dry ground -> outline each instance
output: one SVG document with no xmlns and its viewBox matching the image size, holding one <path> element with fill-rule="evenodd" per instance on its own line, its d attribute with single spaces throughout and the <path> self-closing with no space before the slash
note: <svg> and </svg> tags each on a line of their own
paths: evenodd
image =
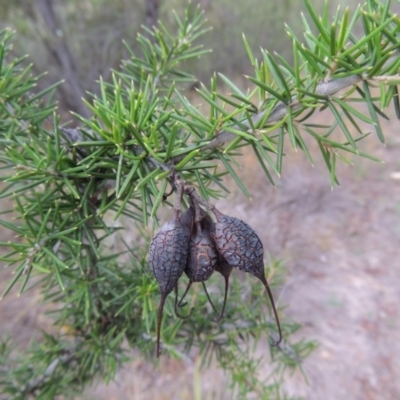
<svg viewBox="0 0 400 400">
<path fill-rule="evenodd" d="M 286 384 L 287 392 L 311 400 L 366 400 L 370 399 L 391 400 L 400 399 L 400 313 L 398 305 L 400 301 L 400 181 L 396 172 L 400 174 L 400 146 L 399 121 L 384 124 L 388 144 L 384 148 L 371 136 L 365 149 L 382 158 L 385 165 L 357 158 L 354 167 L 344 166 L 339 169 L 340 187 L 330 188 L 329 176 L 321 162 L 317 160 L 315 169 L 308 165 L 301 154 L 289 153 L 282 179 L 277 182 L 277 188 L 272 188 L 262 176 L 253 158 L 249 153 L 243 159 L 241 172 L 252 192 L 253 200 L 249 201 L 235 189 L 222 205 L 224 211 L 247 221 L 260 235 L 266 249 L 275 257 L 287 260 L 288 280 L 279 297 L 280 302 L 287 304 L 286 314 L 305 325 L 298 336 L 319 341 L 320 346 L 304 364 L 309 384 L 299 375 L 291 377 Z M 164 360 L 157 369 L 139 358 L 118 374 L 115 381 L 107 387 L 100 385 L 87 391 L 83 399 L 132 399 L 136 400 L 159 399 L 227 399 L 222 372 L 214 368 L 200 373 L 196 362 L 192 363 Z M 36 329 L 46 323 L 34 298 L 17 299 L 13 294 L 0 302 L 1 333 L 12 332 L 17 340 L 26 341 Z M 8 275 L 1 271 L 2 281 Z"/>
</svg>

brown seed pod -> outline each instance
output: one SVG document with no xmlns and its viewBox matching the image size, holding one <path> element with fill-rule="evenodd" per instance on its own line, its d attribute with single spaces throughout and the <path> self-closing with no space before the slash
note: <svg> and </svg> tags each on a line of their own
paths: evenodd
<svg viewBox="0 0 400 400">
<path fill-rule="evenodd" d="M 189 207 L 189 208 L 184 211 L 186 212 L 183 212 L 180 218 L 182 225 L 184 228 L 184 229 L 188 230 L 188 232 L 189 236 L 191 232 L 193 227 L 194 219 L 194 209 L 191 207 Z"/>
<path fill-rule="evenodd" d="M 186 229 L 189 236 L 190 237 L 193 227 L 194 222 L 195 212 L 193 207 L 190 207 L 182 214 L 181 219 L 182 226 Z M 175 313 L 179 318 L 185 319 L 191 316 L 193 309 L 191 309 L 188 315 L 184 316 L 178 312 L 178 307 L 184 306 L 181 304 L 183 299 L 186 295 L 190 287 L 192 282 L 190 281 L 181 300 L 178 303 L 178 285 L 176 285 L 175 294 L 175 301 L 174 305 Z M 189 254 L 190 252 L 190 239 L 189 240 Z"/>
<path fill-rule="evenodd" d="M 214 310 L 218 313 L 208 293 L 204 284 L 204 281 L 208 280 L 214 271 L 218 260 L 218 255 L 212 234 L 213 223 L 209 216 L 200 208 L 196 202 L 191 199 L 191 205 L 190 209 L 195 209 L 195 221 L 192 226 L 191 239 L 190 237 L 188 262 L 185 271 L 186 275 L 189 277 L 189 281 L 185 291 L 178 305 L 182 307 L 182 303 L 193 282 L 202 282 L 208 299 Z M 181 317 L 176 310 L 175 309 L 177 315 Z"/>
<path fill-rule="evenodd" d="M 160 334 L 163 309 L 166 297 L 176 287 L 178 280 L 186 267 L 188 254 L 190 233 L 188 229 L 182 225 L 179 215 L 179 211 L 175 210 L 172 219 L 163 226 L 153 239 L 150 245 L 149 254 L 149 261 L 150 267 L 159 285 L 161 296 L 158 313 L 157 338 L 157 358 L 160 354 Z"/>
<path fill-rule="evenodd" d="M 214 242 L 209 232 L 202 229 L 200 222 L 196 222 L 192 234 L 189 245 L 189 252 L 187 265 L 185 269 L 185 273 L 189 277 L 189 281 L 185 291 L 178 305 L 180 308 L 184 299 L 193 283 L 194 282 L 202 282 L 209 301 L 215 311 L 217 312 L 215 307 L 210 298 L 204 284 L 204 281 L 208 280 L 213 273 L 218 259 L 218 257 Z M 190 311 L 189 315 L 185 316 L 180 315 L 176 307 L 175 310 L 176 315 L 181 318 L 186 318 L 191 315 L 193 310 Z"/>
<path fill-rule="evenodd" d="M 223 304 L 221 312 L 219 314 L 218 318 L 213 321 L 218 322 L 223 318 L 223 316 L 226 304 L 229 287 L 229 278 L 233 268 L 219 253 L 218 255 L 218 260 L 215 266 L 215 271 L 219 272 L 224 278 L 225 282 L 225 287 Z M 212 237 L 216 236 L 215 235 L 215 224 L 209 216 L 208 214 L 205 214 L 203 221 L 204 229 L 209 232 Z M 214 306 L 207 291 L 205 284 L 203 282 L 203 287 L 210 303 L 214 309 L 214 310 L 218 315 L 218 312 Z"/>
<path fill-rule="evenodd" d="M 277 323 L 279 334 L 278 340 L 274 345 L 278 345 L 282 339 L 282 333 L 278 316 L 271 291 L 265 276 L 263 256 L 263 247 L 261 241 L 255 232 L 249 225 L 237 218 L 224 215 L 216 209 L 212 209 L 217 221 L 215 225 L 214 238 L 220 256 L 224 259 L 228 265 L 250 273 L 259 279 L 263 284 L 267 291 Z M 227 266 L 225 266 L 228 277 L 230 272 Z"/>
<path fill-rule="evenodd" d="M 210 232 L 202 227 L 201 221 L 197 221 L 194 226 L 190 240 L 189 247 L 189 252 L 187 265 L 185 271 L 191 281 L 198 282 L 206 281 L 210 277 L 214 271 L 217 260 L 217 252 L 215 246 L 215 244 Z"/>
</svg>

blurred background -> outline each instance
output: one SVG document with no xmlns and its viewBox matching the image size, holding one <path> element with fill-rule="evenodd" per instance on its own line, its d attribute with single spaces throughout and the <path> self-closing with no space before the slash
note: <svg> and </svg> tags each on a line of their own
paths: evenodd
<svg viewBox="0 0 400 400">
<path fill-rule="evenodd" d="M 384 146 L 372 135 L 362 145 L 364 150 L 381 158 L 383 164 L 353 157 L 354 166 L 344 165 L 337 170 L 341 186 L 331 190 L 328 171 L 319 159 L 312 168 L 301 153 L 291 152 L 287 154 L 283 176 L 275 188 L 270 185 L 249 152 L 242 157 L 240 174 L 252 194 L 252 200 L 245 198 L 233 182 L 226 180 L 231 193 L 220 205 L 227 213 L 245 220 L 258 232 L 270 257 L 284 261 L 287 269 L 287 281 L 278 297 L 280 303 L 288 305 L 283 313 L 304 325 L 298 336 L 316 340 L 321 344 L 304 365 L 305 379 L 303 375 L 288 376 L 285 387 L 289 395 L 311 399 L 400 399 L 400 343 L 399 339 L 400 267 L 400 143 L 399 124 L 391 110 L 387 113 L 393 119 L 381 123 L 388 143 Z M 187 5 L 185 0 L 34 0 L 0 1 L 0 28 L 11 27 L 16 31 L 13 52 L 16 57 L 27 53 L 37 75 L 47 71 L 40 84 L 45 87 L 60 80 L 65 80 L 58 93 L 63 122 L 71 121 L 70 110 L 89 115 L 81 99 L 88 93 L 97 93 L 99 76 L 109 80 L 111 68 L 118 69 L 122 59 L 127 58 L 122 39 L 136 52 L 135 39 L 142 25 L 153 26 L 159 18 L 167 26 L 174 26 L 172 10 L 182 13 Z M 197 0 L 213 29 L 202 39 L 203 46 L 214 49 L 199 62 L 190 62 L 184 67 L 206 85 L 215 71 L 224 73 L 244 88 L 247 84 L 243 75 L 252 73 L 242 40 L 243 32 L 256 55 L 260 47 L 279 53 L 291 62 L 292 46 L 284 31 L 285 22 L 297 33 L 302 33 L 301 16 L 304 4 L 297 0 L 265 1 Z M 224 373 L 213 367 L 200 373 L 198 364 L 189 364 L 185 361 L 165 360 L 156 368 L 139 357 L 118 373 L 116 379 L 107 387 L 99 383 L 86 391 L 82 399 L 227 399 L 231 396 L 224 391 Z M 23 346 L 51 322 L 39 305 L 39 297 L 32 291 L 18 299 L 15 291 L 0 302 L 0 335 L 10 334 Z M 358 1 L 329 1 L 331 13 L 339 6 L 357 7 Z M 0 286 L 4 286 L 11 272 L 0 270 Z M 194 102 L 196 81 L 187 88 L 187 94 Z M 318 113 L 314 121 L 327 123 L 325 113 Z M 322 9 L 322 1 L 313 0 L 317 12 Z M 7 232 L 2 232 L 0 240 L 7 240 Z M 0 209 L 10 207 L 6 204 L 0 204 Z M 259 348 L 260 356 L 267 348 Z"/>
<path fill-rule="evenodd" d="M 11 2 L 7 0 L 0 0 L 0 27 L 12 27 L 17 33 L 14 39 L 16 56 L 28 54 L 37 74 L 48 72 L 40 84 L 45 86 L 63 79 L 67 80 L 59 92 L 62 109 L 83 112 L 80 99 L 85 96 L 85 92 L 97 93 L 98 87 L 97 81 L 100 75 L 106 80 L 110 77 L 110 68 L 118 68 L 122 59 L 128 57 L 122 41 L 125 40 L 134 51 L 140 52 L 139 47 L 136 43 L 136 34 L 142 30 L 143 25 L 151 27 L 160 19 L 167 27 L 173 27 L 175 23 L 172 11 L 183 14 L 187 4 L 187 0 L 115 0 L 111 4 L 104 0 L 18 0 Z M 198 4 L 204 11 L 212 31 L 200 39 L 205 48 L 212 49 L 212 53 L 203 57 L 199 63 L 192 61 L 185 68 L 206 84 L 212 73 L 216 71 L 242 79 L 243 74 L 250 74 L 252 71 L 242 39 L 243 33 L 256 55 L 261 47 L 278 52 L 290 61 L 293 46 L 284 31 L 284 23 L 288 24 L 296 32 L 301 33 L 301 12 L 304 7 L 302 1 L 290 0 L 277 1 L 249 0 L 245 2 L 226 0 L 192 0 L 193 5 Z M 359 2 L 334 0 L 329 2 L 329 6 L 333 13 L 340 3 L 354 8 Z M 317 12 L 322 9 L 323 1 L 314 0 Z"/>
</svg>

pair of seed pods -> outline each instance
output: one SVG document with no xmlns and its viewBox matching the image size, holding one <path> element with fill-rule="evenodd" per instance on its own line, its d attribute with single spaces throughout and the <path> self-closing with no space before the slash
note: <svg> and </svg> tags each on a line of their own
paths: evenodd
<svg viewBox="0 0 400 400">
<path fill-rule="evenodd" d="M 225 280 L 225 290 L 223 306 L 217 322 L 223 317 L 227 296 L 230 275 L 233 268 L 248 272 L 260 279 L 267 291 L 277 323 L 279 334 L 279 338 L 275 345 L 279 344 L 282 338 L 282 333 L 273 297 L 265 276 L 263 256 L 264 256 L 262 243 L 257 235 L 249 225 L 237 218 L 229 216 L 223 214 L 214 207 L 210 208 L 215 218 L 215 223 L 207 213 L 202 210 L 195 197 L 190 197 L 190 207 L 181 215 L 180 207 L 175 207 L 172 219 L 165 224 L 152 240 L 149 251 L 149 261 L 150 267 L 159 285 L 161 296 L 158 312 L 157 325 L 157 358 L 160 354 L 160 335 L 163 310 L 166 297 L 175 289 L 176 293 L 175 310 L 178 316 L 177 307 L 177 283 L 184 271 L 189 279 L 187 288 L 179 303 L 180 306 L 184 298 L 193 282 L 202 282 L 205 289 L 204 282 L 211 276 L 214 271 L 221 273 Z M 207 296 L 212 306 L 216 310 L 209 297 L 206 290 Z"/>
</svg>

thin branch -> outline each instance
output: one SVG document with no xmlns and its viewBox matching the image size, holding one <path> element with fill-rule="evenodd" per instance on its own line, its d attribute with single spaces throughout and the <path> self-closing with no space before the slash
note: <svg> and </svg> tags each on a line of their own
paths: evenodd
<svg viewBox="0 0 400 400">
<path fill-rule="evenodd" d="M 326 79 L 317 84 L 315 91 L 315 95 L 320 96 L 330 97 L 342 90 L 355 85 L 364 80 L 372 80 L 388 82 L 392 80 L 396 81 L 400 78 L 398 74 L 393 76 L 394 77 L 386 76 L 381 77 L 379 76 L 369 77 L 365 74 L 361 75 L 354 75 L 342 78 L 331 79 L 329 80 Z M 293 112 L 301 109 L 302 105 L 300 101 L 294 96 L 290 105 L 287 105 L 282 102 L 280 102 L 275 106 L 266 120 L 265 125 L 281 121 L 287 114 L 287 106 L 291 107 Z M 203 150 L 210 150 L 224 145 L 230 142 L 238 136 L 233 133 L 225 131 L 220 131 L 214 139 L 203 147 Z M 399 52 L 396 51 L 384 64 L 382 68 L 386 68 L 398 60 Z M 255 125 L 264 118 L 267 111 L 263 111 L 252 116 L 252 125 Z M 242 124 L 249 128 L 248 133 L 252 133 L 251 126 L 249 121 L 243 121 Z M 241 129 L 242 128 L 236 125 L 235 128 Z"/>
<path fill-rule="evenodd" d="M 329 97 L 346 88 L 354 85 L 363 80 L 363 76 L 355 75 L 349 77 L 334 79 L 327 82 L 322 81 L 317 86 L 315 92 L 316 95 Z M 282 102 L 278 103 L 271 112 L 265 123 L 265 125 L 282 120 L 287 115 L 287 107 L 291 107 L 292 111 L 296 111 L 302 107 L 302 103 L 295 98 L 294 97 L 292 103 L 288 106 Z M 227 131 L 220 131 L 214 139 L 203 147 L 203 150 L 210 150 L 225 145 L 237 137 L 235 134 Z M 252 124 L 254 125 L 264 118 L 267 111 L 263 111 L 252 116 Z M 250 123 L 246 120 L 241 123 L 250 129 Z M 241 129 L 240 127 L 236 126 L 236 128 Z M 251 131 L 247 132 L 251 134 Z"/>
</svg>

